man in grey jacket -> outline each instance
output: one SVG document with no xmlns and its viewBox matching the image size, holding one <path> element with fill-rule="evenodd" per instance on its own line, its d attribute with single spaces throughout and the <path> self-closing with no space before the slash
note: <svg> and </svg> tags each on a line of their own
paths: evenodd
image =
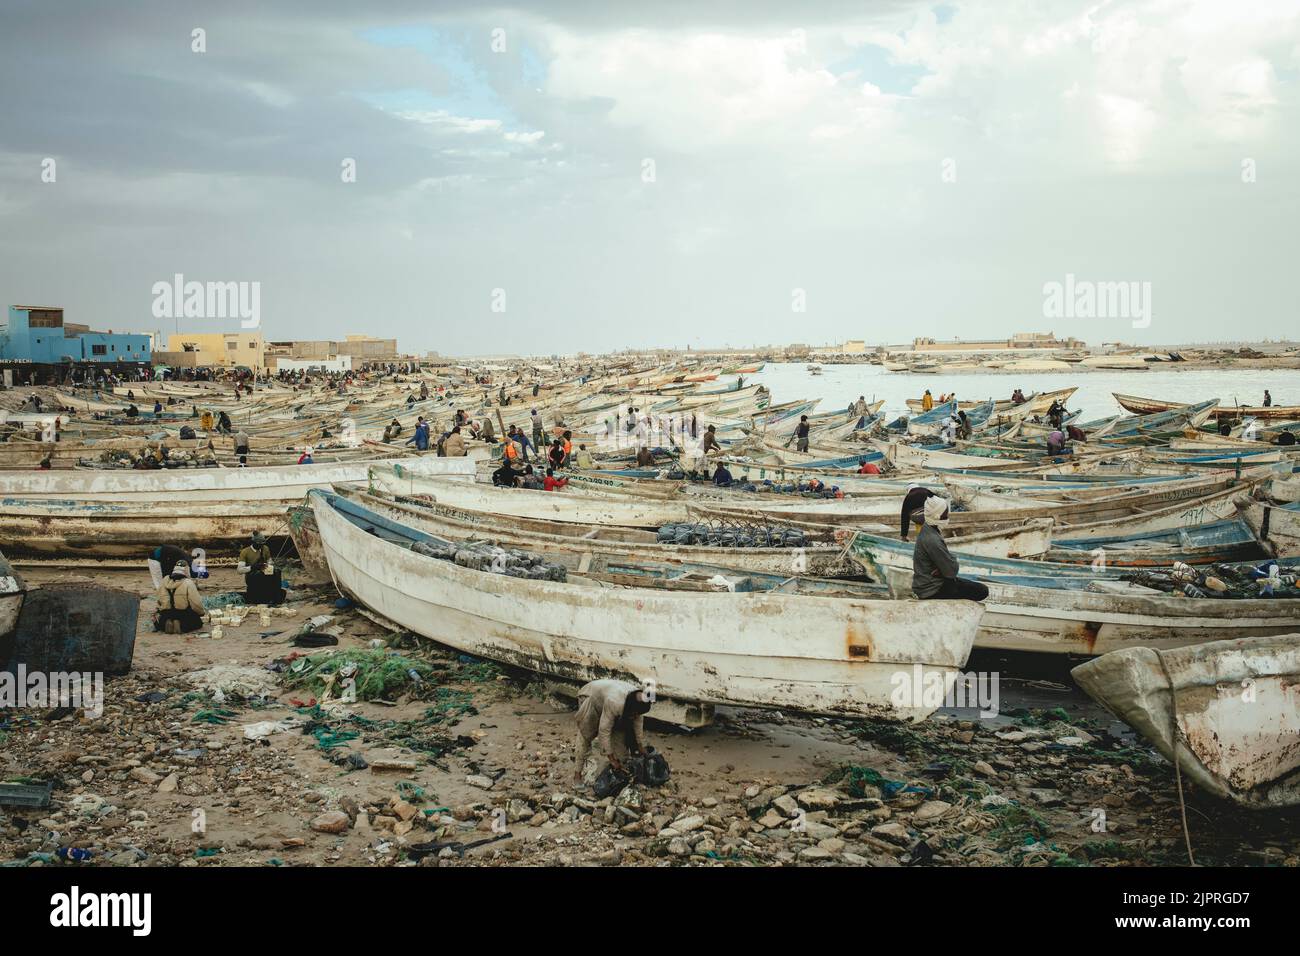
<svg viewBox="0 0 1300 956">
<path fill-rule="evenodd" d="M 942 536 L 942 529 L 947 525 L 949 517 L 948 501 L 935 495 L 925 501 L 921 528 L 914 545 L 912 590 L 918 599 L 965 599 L 981 601 L 988 597 L 988 588 L 981 583 L 958 577 L 959 564 L 948 548 Z"/>
</svg>

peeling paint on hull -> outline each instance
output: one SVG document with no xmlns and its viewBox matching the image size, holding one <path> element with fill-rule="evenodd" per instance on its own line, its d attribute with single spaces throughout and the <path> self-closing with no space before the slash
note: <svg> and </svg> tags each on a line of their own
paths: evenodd
<svg viewBox="0 0 1300 956">
<path fill-rule="evenodd" d="M 1168 760 L 1177 759 L 1180 767 L 1197 785 L 1218 796 L 1252 808 L 1300 805 L 1300 634 L 1211 642 L 1158 654 L 1146 648 L 1115 652 L 1078 666 L 1071 672 L 1080 686 L 1096 700 L 1147 737 Z M 1178 737 L 1175 745 L 1171 710 L 1175 708 Z"/>
</svg>

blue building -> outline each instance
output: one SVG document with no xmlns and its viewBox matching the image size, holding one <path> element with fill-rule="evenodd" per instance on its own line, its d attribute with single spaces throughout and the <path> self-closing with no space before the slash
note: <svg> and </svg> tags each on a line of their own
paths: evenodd
<svg viewBox="0 0 1300 956">
<path fill-rule="evenodd" d="M 148 335 L 90 331 L 87 326 L 64 326 L 62 308 L 10 306 L 0 330 L 0 361 L 17 361 L 48 364 L 57 364 L 65 362 L 148 363 L 151 357 L 151 341 Z"/>
</svg>

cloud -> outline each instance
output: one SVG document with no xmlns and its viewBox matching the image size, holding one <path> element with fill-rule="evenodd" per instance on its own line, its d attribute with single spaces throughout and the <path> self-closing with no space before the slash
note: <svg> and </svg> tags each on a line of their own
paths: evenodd
<svg viewBox="0 0 1300 956">
<path fill-rule="evenodd" d="M 918 327 L 933 335 L 1002 334 L 1041 326 L 1041 284 L 1070 272 L 1097 278 L 1152 280 L 1176 330 L 1153 322 L 1148 340 L 1220 337 L 1223 317 L 1289 315 L 1286 257 L 1300 196 L 1295 81 L 1300 64 L 1300 17 L 1293 2 L 1044 2 L 1012 5 L 893 2 L 848 7 L 834 0 L 613 5 L 575 0 L 535 9 L 397 0 L 203 4 L 88 2 L 76 10 L 35 3 L 14 4 L 0 33 L 0 212 L 0 298 L 61 302 L 72 320 L 147 329 L 150 283 L 171 274 L 263 281 L 266 320 L 277 338 L 373 330 L 375 315 L 412 350 L 548 352 L 707 341 L 890 339 Z M 1056 331 L 1098 341 L 1135 333 L 1063 325 Z M 807 288 L 810 313 L 791 323 L 790 288 Z M 490 313 L 491 289 L 508 289 L 509 312 Z M 40 182 L 39 163 L 57 156 L 58 183 Z M 190 52 L 190 30 L 207 30 L 208 53 Z M 1242 158 L 1257 160 L 1258 183 L 1240 182 Z M 356 182 L 340 180 L 343 159 L 356 161 Z"/>
</svg>

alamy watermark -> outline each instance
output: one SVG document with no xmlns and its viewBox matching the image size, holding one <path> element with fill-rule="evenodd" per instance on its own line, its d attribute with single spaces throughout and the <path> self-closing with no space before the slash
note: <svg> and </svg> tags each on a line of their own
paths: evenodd
<svg viewBox="0 0 1300 956">
<path fill-rule="evenodd" d="M 940 669 L 925 669 L 921 664 L 914 664 L 910 670 L 896 671 L 891 678 L 891 702 L 900 709 L 923 708 L 978 708 L 981 719 L 998 716 L 1000 696 L 999 672 L 970 672 L 958 673 L 952 683 L 948 683 L 948 671 Z"/>
<path fill-rule="evenodd" d="M 1074 273 L 1067 273 L 1064 282 L 1050 281 L 1042 286 L 1044 299 L 1043 316 L 1050 319 L 1130 319 L 1133 328 L 1144 329 L 1150 326 L 1152 314 L 1152 283 L 1148 281 L 1097 281 L 1076 279 Z"/>
<path fill-rule="evenodd" d="M 260 328 L 260 281 L 240 281 L 210 282 L 186 281 L 184 275 L 177 272 L 171 282 L 161 281 L 154 283 L 151 289 L 153 296 L 152 313 L 155 318 L 239 319 L 242 329 Z"/>
<path fill-rule="evenodd" d="M 102 672 L 29 671 L 25 664 L 19 663 L 14 672 L 0 672 L 0 709 L 21 708 L 45 709 L 59 707 L 71 707 L 85 711 L 87 717 L 98 718 L 103 714 L 104 696 L 104 676 Z"/>
<path fill-rule="evenodd" d="M 58 928 L 98 927 L 119 927 L 130 928 L 134 936 L 148 936 L 151 931 L 151 894 L 146 892 L 120 893 L 82 891 L 74 884 L 67 893 L 54 893 L 50 899 L 50 926 Z"/>
</svg>

